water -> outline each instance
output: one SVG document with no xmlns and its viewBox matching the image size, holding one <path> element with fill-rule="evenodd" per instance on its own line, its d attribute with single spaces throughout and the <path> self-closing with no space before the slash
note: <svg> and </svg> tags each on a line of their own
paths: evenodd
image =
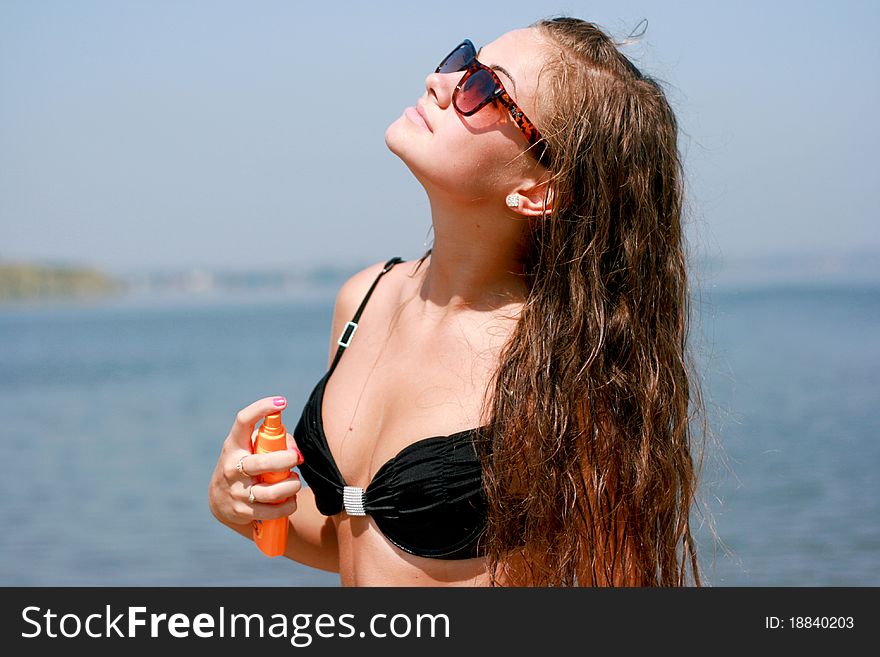
<svg viewBox="0 0 880 657">
<path fill-rule="evenodd" d="M 880 581 L 880 490 L 877 467 L 880 462 L 880 374 L 880 287 L 787 288 L 718 292 L 704 310 L 704 326 L 713 357 L 703 359 L 709 393 L 713 396 L 712 418 L 727 462 L 723 469 L 717 456 L 713 467 L 707 468 L 704 494 L 718 497 L 711 505 L 718 534 L 730 553 L 719 552 L 709 578 L 715 585 L 877 586 Z"/>
<path fill-rule="evenodd" d="M 293 425 L 303 402 L 326 366 L 333 296 L 310 300 L 134 303 L 0 310 L 0 407 L 4 453 L 0 486 L 0 520 L 3 526 L 0 584 L 33 586 L 280 585 L 337 586 L 338 576 L 285 560 L 264 558 L 251 543 L 215 521 L 207 507 L 207 485 L 219 451 L 237 410 L 263 396 L 283 394 L 291 401 L 286 423 Z M 708 449 L 703 491 L 721 543 L 715 543 L 706 525 L 697 530 L 705 581 L 712 585 L 880 585 L 880 500 L 877 475 L 880 384 L 880 288 L 790 288 L 717 291 L 699 307 L 707 342 L 701 354 L 713 427 L 722 450 Z"/>
</svg>

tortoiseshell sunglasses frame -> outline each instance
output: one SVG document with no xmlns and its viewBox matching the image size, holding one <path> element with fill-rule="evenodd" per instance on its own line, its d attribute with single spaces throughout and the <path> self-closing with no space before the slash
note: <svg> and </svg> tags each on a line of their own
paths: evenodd
<svg viewBox="0 0 880 657">
<path fill-rule="evenodd" d="M 547 146 L 546 142 L 541 141 L 541 135 L 536 126 L 525 114 L 512 99 L 494 70 L 483 64 L 476 59 L 476 49 L 470 39 L 465 39 L 454 48 L 441 62 L 434 71 L 439 74 L 444 64 L 464 46 L 469 50 L 469 60 L 457 71 L 448 71 L 448 73 L 466 71 L 459 81 L 453 93 L 452 101 L 456 110 L 463 116 L 471 116 L 490 103 L 497 101 L 508 111 L 519 128 L 528 140 L 530 147 L 534 147 L 533 153 L 539 161 L 543 158 Z M 492 78 L 495 84 L 493 92 L 470 111 L 463 111 L 458 105 L 458 96 L 463 86 L 470 76 L 481 70 L 486 71 Z"/>
</svg>

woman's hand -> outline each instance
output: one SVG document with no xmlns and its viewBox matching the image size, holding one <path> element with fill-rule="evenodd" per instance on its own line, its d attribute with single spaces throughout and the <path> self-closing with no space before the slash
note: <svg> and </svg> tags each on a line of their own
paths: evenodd
<svg viewBox="0 0 880 657">
<path fill-rule="evenodd" d="M 269 520 L 289 516 L 297 509 L 296 495 L 301 488 L 300 476 L 294 472 L 287 480 L 273 484 L 258 483 L 258 476 L 265 473 L 288 470 L 302 462 L 302 457 L 291 434 L 287 434 L 288 449 L 265 454 L 252 454 L 252 443 L 257 431 L 254 426 L 266 416 L 286 409 L 286 399 L 279 397 L 268 397 L 259 400 L 239 411 L 224 444 L 209 485 L 209 506 L 215 517 L 226 525 L 243 525 L 255 520 Z"/>
</svg>

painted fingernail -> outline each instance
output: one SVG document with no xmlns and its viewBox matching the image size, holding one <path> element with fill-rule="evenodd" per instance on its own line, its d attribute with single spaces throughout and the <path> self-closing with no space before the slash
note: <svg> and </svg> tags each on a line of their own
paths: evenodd
<svg viewBox="0 0 880 657">
<path fill-rule="evenodd" d="M 294 447 L 290 448 L 297 453 L 297 465 L 298 465 L 304 461 L 304 458 L 301 452 L 298 448 Z"/>
<path fill-rule="evenodd" d="M 273 404 L 278 407 L 283 406 L 286 404 L 286 399 L 283 397 L 275 397 L 273 400 Z"/>
</svg>

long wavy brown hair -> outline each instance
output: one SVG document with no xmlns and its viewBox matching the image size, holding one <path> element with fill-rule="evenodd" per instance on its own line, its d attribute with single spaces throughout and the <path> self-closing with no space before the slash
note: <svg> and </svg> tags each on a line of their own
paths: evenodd
<svg viewBox="0 0 880 657">
<path fill-rule="evenodd" d="M 539 83 L 542 90 L 537 121 L 548 148 L 553 197 L 552 210 L 530 226 L 525 266 L 529 294 L 484 401 L 490 420 L 478 443 L 490 516 L 484 540 L 492 585 L 569 586 L 575 585 L 676 586 L 701 583 L 690 519 L 703 453 L 695 438 L 706 436 L 706 421 L 698 376 L 689 348 L 689 291 L 682 221 L 684 175 L 677 145 L 678 122 L 658 81 L 641 73 L 599 26 L 582 20 L 567 17 L 542 20 L 534 24 L 552 47 Z"/>
</svg>

